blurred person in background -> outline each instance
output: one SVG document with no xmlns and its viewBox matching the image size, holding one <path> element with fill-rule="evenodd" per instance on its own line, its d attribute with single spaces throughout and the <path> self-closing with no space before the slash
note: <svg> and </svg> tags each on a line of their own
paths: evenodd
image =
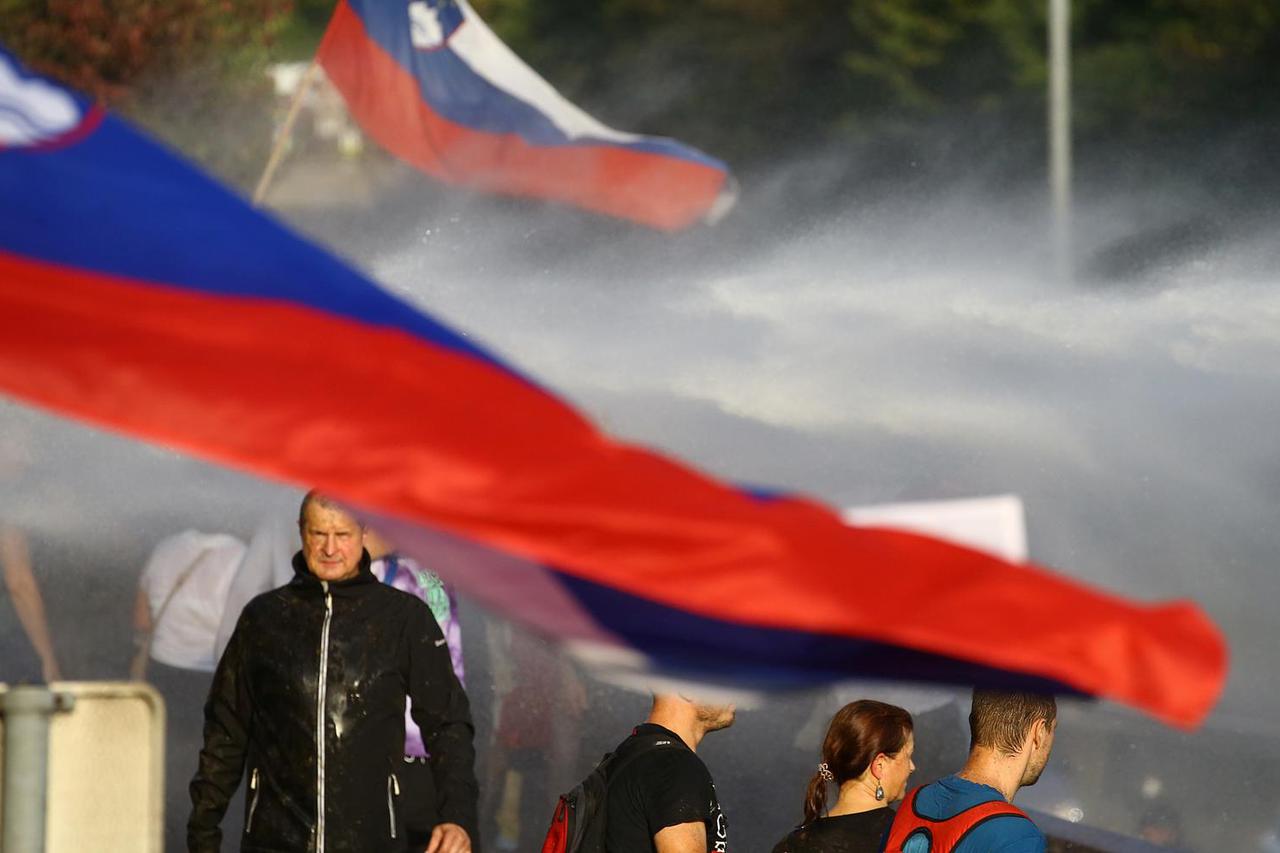
<svg viewBox="0 0 1280 853">
<path fill-rule="evenodd" d="M 405 796 L 399 782 L 405 747 L 404 712 L 406 700 L 425 740 L 438 820 L 426 845 L 427 853 L 470 853 L 476 820 L 473 731 L 467 698 L 453 669 L 447 642 L 427 605 L 380 582 L 373 574 L 363 526 L 341 505 L 314 490 L 305 496 L 298 516 L 303 548 L 293 557 L 294 577 L 288 585 L 255 597 L 244 609 L 217 668 L 205 710 L 204 746 L 191 788 L 192 810 L 188 825 L 188 849 L 197 853 L 221 849 L 221 821 L 242 775 L 249 779 L 242 849 L 402 852 L 405 848 Z"/>
<path fill-rule="evenodd" d="M 193 772 L 202 732 L 202 706 L 216 662 L 215 649 L 216 633 L 232 576 L 244 555 L 245 544 L 233 536 L 188 530 L 162 540 L 155 546 L 139 578 L 133 618 L 135 652 L 130 667 L 130 678 L 149 681 L 164 697 L 166 713 L 165 785 L 166 791 L 165 845 L 168 850 L 181 849 L 184 842 L 186 785 Z"/>
<path fill-rule="evenodd" d="M 61 672 L 48 626 L 43 599 L 33 570 L 27 538 L 21 530 L 4 524 L 0 529 L 0 564 L 3 568 L 4 588 L 11 606 L 0 609 L 0 653 L 4 654 L 0 668 L 0 681 L 11 683 L 51 682 L 62 678 Z"/>
<path fill-rule="evenodd" d="M 895 816 L 888 805 L 903 799 L 908 779 L 915 768 L 912 759 L 914 748 L 913 719 L 909 713 L 900 707 L 872 700 L 860 700 L 845 705 L 832 717 L 821 751 L 821 762 L 809 783 L 804 800 L 804 822 L 774 847 L 774 853 L 879 853 Z M 827 811 L 828 786 L 833 784 L 838 788 L 837 802 Z"/>
<path fill-rule="evenodd" d="M 188 530 L 161 540 L 154 548 L 139 578 L 133 618 L 135 654 L 130 666 L 130 674 L 136 681 L 149 677 L 161 684 L 168 671 L 212 673 L 216 663 L 216 633 L 232 578 L 245 553 L 245 544 L 234 536 Z M 201 678 L 207 688 L 208 676 Z"/>
<path fill-rule="evenodd" d="M 0 600 L 0 681 L 12 684 L 50 682 L 62 679 L 62 674 L 49 627 L 44 600 L 36 576 L 22 511 L 28 505 L 53 503 L 32 470 L 37 467 L 37 431 L 22 418 L 22 410 L 0 399 L 0 414 L 4 419 L 4 428 L 0 433 L 0 493 L 17 499 L 14 504 L 4 504 L 3 511 L 6 521 L 0 523 L 0 591 L 4 592 Z"/>
<path fill-rule="evenodd" d="M 959 772 L 912 791 L 896 815 L 886 847 L 886 853 L 1046 853 L 1047 839 L 1029 817 L 1011 803 L 1020 788 L 1037 783 L 1052 752 L 1057 720 L 1055 699 L 1035 693 L 974 690 L 969 718 L 971 747 L 968 760 Z"/>
<path fill-rule="evenodd" d="M 569 660 L 546 640 L 506 625 L 491 626 L 490 648 L 493 654 L 498 711 L 486 767 L 485 812 L 493 821 L 495 848 L 500 851 L 525 850 L 537 846 L 546 830 L 545 818 L 555 791 L 567 787 L 565 776 L 577 771 L 577 747 L 583 736 L 581 722 L 587 706 L 587 690 Z"/>
<path fill-rule="evenodd" d="M 732 726 L 735 715 L 734 705 L 710 704 L 672 693 L 655 694 L 648 719 L 614 750 L 616 771 L 610 772 L 606 800 L 606 850 L 610 853 L 724 853 L 729 849 L 727 822 L 719 803 L 711 773 L 695 752 L 706 734 Z"/>
</svg>

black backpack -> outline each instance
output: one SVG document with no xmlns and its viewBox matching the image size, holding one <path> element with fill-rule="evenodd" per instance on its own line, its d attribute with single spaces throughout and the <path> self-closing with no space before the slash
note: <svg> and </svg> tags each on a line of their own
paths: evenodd
<svg viewBox="0 0 1280 853">
<path fill-rule="evenodd" d="M 684 746 L 677 736 L 665 733 L 653 733 L 642 735 L 633 735 L 613 752 L 605 755 L 587 777 L 570 791 L 560 796 L 541 853 L 605 853 L 607 811 L 606 807 L 607 793 L 610 777 L 614 778 L 637 757 L 668 746 Z"/>
</svg>

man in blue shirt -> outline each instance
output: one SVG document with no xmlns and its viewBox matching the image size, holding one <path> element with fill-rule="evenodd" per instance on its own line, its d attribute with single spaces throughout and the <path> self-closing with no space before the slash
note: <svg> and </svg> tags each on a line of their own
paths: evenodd
<svg viewBox="0 0 1280 853">
<path fill-rule="evenodd" d="M 1036 783 L 1048 762 L 1056 728 L 1056 704 L 1053 698 L 1036 694 L 975 690 L 970 715 L 971 748 L 969 758 L 960 772 L 912 791 L 901 805 L 886 842 L 886 853 L 1046 853 L 1046 837 L 1022 811 L 1011 804 L 1019 788 Z"/>
</svg>

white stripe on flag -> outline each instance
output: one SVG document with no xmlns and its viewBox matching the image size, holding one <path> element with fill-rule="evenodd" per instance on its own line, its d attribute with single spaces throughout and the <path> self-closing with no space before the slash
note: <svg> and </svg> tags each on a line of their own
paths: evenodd
<svg viewBox="0 0 1280 853">
<path fill-rule="evenodd" d="M 477 75 L 499 89 L 527 104 L 541 113 L 571 139 L 586 137 L 621 143 L 637 142 L 645 137 L 615 130 L 606 126 L 567 100 L 525 63 L 496 36 L 464 0 L 456 0 L 464 16 L 464 22 L 448 41 L 446 49 L 450 49 Z"/>
</svg>

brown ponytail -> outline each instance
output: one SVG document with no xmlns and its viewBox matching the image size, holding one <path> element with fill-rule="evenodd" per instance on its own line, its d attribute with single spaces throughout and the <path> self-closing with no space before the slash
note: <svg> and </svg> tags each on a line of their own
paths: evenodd
<svg viewBox="0 0 1280 853">
<path fill-rule="evenodd" d="M 872 700 L 859 700 L 843 707 L 833 717 L 822 747 L 821 760 L 825 768 L 820 766 L 808 783 L 804 804 L 804 824 L 809 824 L 826 814 L 827 784 L 829 780 L 838 787 L 847 781 L 861 776 L 879 753 L 894 757 L 904 747 L 913 729 L 913 719 L 903 708 Z M 823 768 L 829 772 L 831 779 L 824 779 Z"/>
<path fill-rule="evenodd" d="M 804 824 L 809 824 L 826 813 L 827 783 L 820 770 L 811 777 L 807 787 L 804 804 Z"/>
</svg>

